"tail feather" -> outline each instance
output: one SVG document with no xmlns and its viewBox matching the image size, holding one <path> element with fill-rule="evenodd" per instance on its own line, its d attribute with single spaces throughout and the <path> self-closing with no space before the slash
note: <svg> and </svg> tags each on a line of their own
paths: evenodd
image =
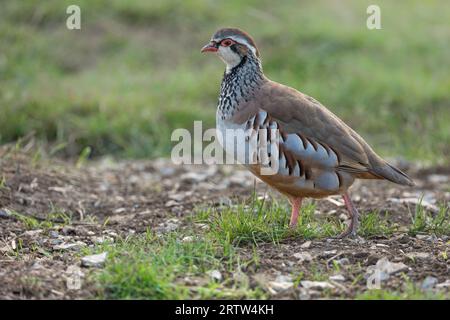
<svg viewBox="0 0 450 320">
<path fill-rule="evenodd" d="M 390 181 L 401 185 L 414 186 L 415 184 L 413 180 L 407 175 L 397 168 L 390 164 L 386 162 L 384 165 L 378 166 L 371 169 L 372 173 L 376 175 L 386 179 Z"/>
</svg>

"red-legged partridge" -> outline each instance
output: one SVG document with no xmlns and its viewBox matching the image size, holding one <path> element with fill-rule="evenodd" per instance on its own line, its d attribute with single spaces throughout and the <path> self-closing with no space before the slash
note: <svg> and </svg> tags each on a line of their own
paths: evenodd
<svg viewBox="0 0 450 320">
<path fill-rule="evenodd" d="M 340 237 L 351 235 L 355 237 L 358 223 L 358 212 L 351 201 L 347 191 L 356 178 L 363 179 L 385 179 L 401 185 L 414 185 L 412 179 L 377 155 L 362 137 L 316 100 L 292 88 L 269 80 L 263 73 L 259 52 L 252 38 L 246 32 L 233 28 L 225 28 L 217 31 L 209 43 L 202 48 L 201 52 L 214 52 L 225 62 L 226 68 L 221 86 L 216 119 L 218 133 L 223 137 L 227 136 L 228 130 L 240 129 L 246 133 L 244 159 L 240 161 L 254 174 L 262 180 L 288 197 L 292 207 L 290 227 L 296 226 L 303 197 L 319 198 L 337 194 L 342 195 L 351 221 L 348 227 Z M 256 152 L 256 164 L 250 145 L 255 140 L 250 138 L 257 129 L 257 142 L 265 141 L 268 145 L 267 157 L 277 153 L 277 164 L 275 174 L 262 174 L 262 153 Z M 224 143 L 225 139 L 221 142 L 227 153 L 232 152 L 239 159 L 239 143 Z M 275 140 L 270 133 L 271 129 L 279 130 Z"/>
</svg>

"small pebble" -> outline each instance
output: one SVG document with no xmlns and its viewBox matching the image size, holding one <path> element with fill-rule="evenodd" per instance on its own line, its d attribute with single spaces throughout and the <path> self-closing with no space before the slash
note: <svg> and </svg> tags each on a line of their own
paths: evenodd
<svg viewBox="0 0 450 320">
<path fill-rule="evenodd" d="M 431 289 L 438 283 L 438 279 L 434 277 L 430 276 L 427 276 L 424 280 L 421 285 L 421 287 L 423 290 L 427 290 Z"/>
</svg>

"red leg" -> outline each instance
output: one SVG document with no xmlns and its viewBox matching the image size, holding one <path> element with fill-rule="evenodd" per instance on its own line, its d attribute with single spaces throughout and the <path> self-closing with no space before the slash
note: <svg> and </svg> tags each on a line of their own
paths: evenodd
<svg viewBox="0 0 450 320">
<path fill-rule="evenodd" d="M 291 216 L 289 226 L 292 228 L 296 226 L 298 221 L 299 211 L 301 207 L 302 202 L 302 198 L 290 198 L 289 200 L 291 204 L 292 208 Z"/>
<path fill-rule="evenodd" d="M 350 235 L 354 237 L 358 234 L 357 233 L 359 214 L 357 210 L 351 200 L 347 192 L 343 195 L 343 199 L 345 203 L 346 207 L 348 211 L 348 216 L 349 216 L 351 220 L 349 225 L 347 228 L 339 237 L 342 238 L 346 237 Z"/>
</svg>

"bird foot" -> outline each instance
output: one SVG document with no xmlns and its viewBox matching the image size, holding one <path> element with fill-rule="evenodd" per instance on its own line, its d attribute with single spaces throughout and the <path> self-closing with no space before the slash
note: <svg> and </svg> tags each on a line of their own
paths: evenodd
<svg viewBox="0 0 450 320">
<path fill-rule="evenodd" d="M 333 237 L 336 239 L 343 239 L 348 237 L 349 238 L 355 239 L 357 238 L 357 234 L 356 230 L 352 230 L 352 228 L 347 228 L 345 231 L 338 235 L 339 236 Z"/>
<path fill-rule="evenodd" d="M 348 226 L 344 232 L 343 232 L 338 236 L 335 238 L 341 239 L 349 237 L 356 239 L 357 237 L 357 231 L 359 224 L 359 214 L 358 212 L 351 201 L 350 196 L 349 198 L 348 194 L 344 194 L 343 198 L 349 213 L 350 221 L 349 225 Z"/>
<path fill-rule="evenodd" d="M 350 223 L 350 224 L 346 229 L 345 231 L 344 231 L 339 235 L 334 238 L 339 239 L 343 239 L 348 237 L 351 238 L 355 239 L 359 236 L 357 236 L 357 231 L 358 221 L 356 216 L 356 220 L 353 216 Z"/>
</svg>

